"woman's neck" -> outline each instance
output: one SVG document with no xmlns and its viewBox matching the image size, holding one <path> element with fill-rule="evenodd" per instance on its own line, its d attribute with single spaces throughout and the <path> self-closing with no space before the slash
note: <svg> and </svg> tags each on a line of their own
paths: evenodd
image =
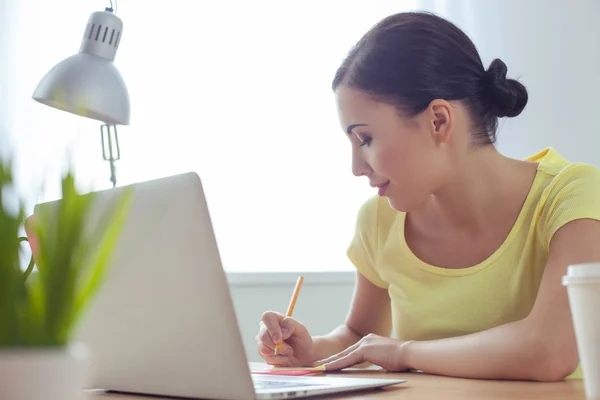
<svg viewBox="0 0 600 400">
<path fill-rule="evenodd" d="M 535 176 L 536 164 L 508 158 L 502 155 L 492 146 L 487 146 L 471 152 L 467 159 L 452 172 L 451 178 L 445 185 L 435 192 L 423 206 L 417 210 L 414 216 L 432 226 L 444 231 L 457 229 L 476 235 L 489 229 L 490 224 L 494 224 L 505 216 L 507 208 L 513 209 L 516 201 L 522 203 L 528 194 Z"/>
</svg>

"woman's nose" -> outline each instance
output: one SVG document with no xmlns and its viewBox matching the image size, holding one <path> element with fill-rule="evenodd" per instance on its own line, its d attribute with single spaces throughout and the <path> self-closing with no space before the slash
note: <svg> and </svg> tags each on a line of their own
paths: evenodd
<svg viewBox="0 0 600 400">
<path fill-rule="evenodd" d="M 358 177 L 361 176 L 368 176 L 372 171 L 372 170 L 368 163 L 365 162 L 361 157 L 353 156 L 352 163 L 352 174 Z"/>
</svg>

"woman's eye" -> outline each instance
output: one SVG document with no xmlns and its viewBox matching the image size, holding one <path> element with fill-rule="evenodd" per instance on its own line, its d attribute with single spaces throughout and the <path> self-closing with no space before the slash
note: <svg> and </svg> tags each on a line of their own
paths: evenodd
<svg viewBox="0 0 600 400">
<path fill-rule="evenodd" d="M 360 146 L 370 146 L 372 139 L 373 138 L 367 137 L 362 137 L 364 138 L 360 138 Z"/>
</svg>

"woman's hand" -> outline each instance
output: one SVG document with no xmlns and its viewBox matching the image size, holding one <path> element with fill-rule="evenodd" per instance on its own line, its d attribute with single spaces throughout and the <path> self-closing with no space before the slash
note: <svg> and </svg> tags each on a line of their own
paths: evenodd
<svg viewBox="0 0 600 400">
<path fill-rule="evenodd" d="M 389 371 L 404 371 L 409 369 L 406 360 L 404 348 L 409 342 L 405 342 L 395 339 L 380 336 L 373 334 L 369 334 L 354 345 L 349 347 L 345 350 L 326 359 L 318 361 L 313 365 L 325 365 L 327 371 L 338 370 L 366 362 L 379 366 Z"/>
<path fill-rule="evenodd" d="M 314 360 L 313 343 L 312 338 L 304 326 L 292 318 L 286 317 L 282 314 L 275 312 L 266 312 L 263 315 L 260 325 L 260 330 L 256 338 L 258 346 L 259 355 L 264 359 L 267 364 L 283 367 L 304 367 L 311 366 Z M 283 343 L 277 355 L 273 354 L 275 348 L 278 343 Z"/>
</svg>

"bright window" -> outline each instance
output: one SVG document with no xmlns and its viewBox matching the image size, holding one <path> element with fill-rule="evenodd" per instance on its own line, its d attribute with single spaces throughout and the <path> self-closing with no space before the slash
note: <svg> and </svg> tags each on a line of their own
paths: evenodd
<svg viewBox="0 0 600 400">
<path fill-rule="evenodd" d="M 132 108 L 131 126 L 118 128 L 122 158 L 117 165 L 118 185 L 195 170 L 203 180 L 225 268 L 230 271 L 341 270 L 351 267 L 344 252 L 353 233 L 356 214 L 361 203 L 375 193 L 365 178 L 357 179 L 351 173 L 350 146 L 338 122 L 330 85 L 335 71 L 349 49 L 368 28 L 386 15 L 414 8 L 416 1 L 312 1 L 298 2 L 266 1 L 120 1 L 117 14 L 124 22 L 122 41 L 115 62 L 125 79 L 130 93 Z M 102 9 L 108 2 L 71 0 L 56 2 L 30 0 L 20 2 L 16 37 L 19 44 L 13 59 L 18 67 L 15 86 L 16 109 L 12 124 L 20 151 L 29 155 L 20 172 L 32 182 L 44 175 L 51 184 L 64 166 L 68 148 L 83 182 L 93 188 L 110 188 L 108 164 L 101 157 L 99 123 L 39 105 L 30 98 L 37 83 L 53 64 L 77 52 L 89 14 Z M 50 185 L 34 201 L 55 197 L 58 189 Z"/>
</svg>

